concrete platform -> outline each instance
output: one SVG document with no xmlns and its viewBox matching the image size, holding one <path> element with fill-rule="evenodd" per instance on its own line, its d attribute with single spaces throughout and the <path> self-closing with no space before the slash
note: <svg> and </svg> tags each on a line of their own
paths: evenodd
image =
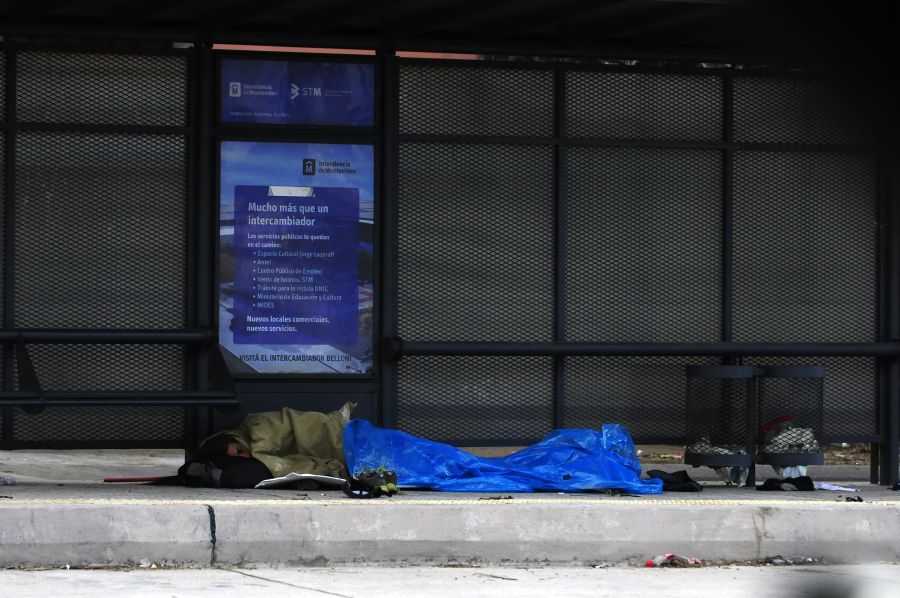
<svg viewBox="0 0 900 598">
<path fill-rule="evenodd" d="M 62 451 L 0 452 L 0 475 L 14 475 L 18 484 L 0 488 L 0 567 L 128 565 L 146 562 L 177 566 L 354 564 L 358 563 L 535 565 L 542 564 L 641 563 L 653 555 L 672 552 L 716 562 L 754 561 L 775 555 L 835 563 L 900 562 L 900 493 L 867 483 L 867 468 L 847 469 L 845 475 L 827 480 L 859 487 L 863 502 L 846 502 L 847 492 L 761 492 L 708 481 L 701 493 L 648 496 L 610 496 L 605 493 L 484 495 L 409 491 L 387 499 L 353 500 L 336 491 L 258 490 L 222 490 L 97 483 L 104 476 L 171 474 L 180 462 L 180 453 L 169 451 Z M 702 480 L 703 468 L 689 473 Z M 812 469 L 813 479 L 827 481 Z M 680 469 L 680 465 L 653 468 Z"/>
</svg>

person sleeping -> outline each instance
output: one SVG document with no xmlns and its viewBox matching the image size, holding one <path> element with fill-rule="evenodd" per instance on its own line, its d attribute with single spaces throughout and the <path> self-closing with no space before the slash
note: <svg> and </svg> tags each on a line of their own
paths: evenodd
<svg viewBox="0 0 900 598">
<path fill-rule="evenodd" d="M 187 463 L 179 469 L 178 478 L 187 485 L 233 488 L 252 488 L 263 480 L 292 473 L 307 473 L 342 478 L 348 477 L 342 440 L 343 429 L 357 404 L 349 402 L 339 409 L 328 413 L 295 410 L 286 407 L 282 410 L 248 414 L 236 429 L 219 432 L 204 440 Z"/>
</svg>

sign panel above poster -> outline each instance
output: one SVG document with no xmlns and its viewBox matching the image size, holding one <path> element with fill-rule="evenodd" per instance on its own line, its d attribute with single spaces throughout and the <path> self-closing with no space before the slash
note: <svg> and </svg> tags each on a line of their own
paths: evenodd
<svg viewBox="0 0 900 598">
<path fill-rule="evenodd" d="M 277 60 L 256 60 L 226 58 L 221 61 L 220 82 L 220 121 L 230 123 L 317 125 L 374 127 L 374 92 L 375 82 L 374 65 L 369 63 L 319 62 Z"/>
</svg>

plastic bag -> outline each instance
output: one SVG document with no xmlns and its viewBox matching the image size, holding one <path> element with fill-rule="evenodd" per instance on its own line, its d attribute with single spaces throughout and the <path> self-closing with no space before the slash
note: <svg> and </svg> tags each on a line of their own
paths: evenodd
<svg viewBox="0 0 900 598">
<path fill-rule="evenodd" d="M 643 480 L 639 478 L 641 470 L 629 432 L 622 425 L 604 424 L 602 432 L 583 429 L 561 429 L 552 431 L 541 441 L 505 457 L 493 458 L 478 457 L 449 445 L 420 438 L 401 431 L 377 428 L 365 420 L 353 420 L 344 429 L 343 441 L 348 469 L 351 473 L 364 468 L 384 467 L 397 473 L 399 487 L 465 492 L 516 492 L 549 491 L 578 492 L 597 490 L 616 489 L 635 494 L 658 494 L 662 492 L 662 481 L 658 479 Z"/>
</svg>

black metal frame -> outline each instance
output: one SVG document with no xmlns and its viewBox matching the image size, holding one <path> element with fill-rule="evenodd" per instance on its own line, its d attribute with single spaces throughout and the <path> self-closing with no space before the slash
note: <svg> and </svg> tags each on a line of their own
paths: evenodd
<svg viewBox="0 0 900 598">
<path fill-rule="evenodd" d="M 202 53 L 189 47 L 177 48 L 165 43 L 152 47 L 116 43 L 112 40 L 97 38 L 70 45 L 63 43 L 6 42 L 1 47 L 6 56 L 6 101 L 4 118 L 0 125 L 6 136 L 5 172 L 6 180 L 3 323 L 14 322 L 15 277 L 13 265 L 15 258 L 15 144 L 17 131 L 43 131 L 97 133 L 157 133 L 182 135 L 187 143 L 185 171 L 188 200 L 185 206 L 185 287 L 187 300 L 184 329 L 174 330 L 70 329 L 0 329 L 0 343 L 4 348 L 3 354 L 5 375 L 0 393 L 0 408 L 3 412 L 2 448 L 45 447 L 44 443 L 19 443 L 13 436 L 13 407 L 23 408 L 27 414 L 39 413 L 48 407 L 141 406 L 184 407 L 185 437 L 175 444 L 180 447 L 191 446 L 204 431 L 197 408 L 233 409 L 240 405 L 238 393 L 209 331 L 207 310 L 203 309 L 203 297 L 209 295 L 208 275 L 201 266 L 209 252 L 209 234 L 200 216 L 208 206 L 209 194 L 204 187 L 209 169 L 205 144 L 209 138 L 207 122 L 208 106 L 204 105 L 202 91 L 207 72 Z M 107 125 L 18 122 L 16 118 L 16 53 L 20 51 L 92 53 L 150 56 L 157 55 L 185 57 L 187 65 L 186 122 L 184 126 Z M 154 391 L 86 390 L 54 391 L 42 389 L 27 348 L 30 343 L 57 344 L 169 344 L 186 346 L 185 385 L 193 390 Z M 171 442 L 149 443 L 116 442 L 114 446 L 173 446 Z M 92 445 L 79 442 L 52 442 L 52 448 Z"/>
<path fill-rule="evenodd" d="M 843 439 L 873 443 L 873 482 L 881 472 L 881 483 L 892 483 L 898 476 L 898 435 L 900 431 L 900 239 L 900 210 L 896 205 L 896 178 L 889 178 L 890 164 L 880 164 L 879 217 L 879 342 L 855 344 L 792 343 L 733 343 L 730 325 L 731 255 L 731 157 L 736 150 L 870 151 L 870 148 L 821 144 L 735 143 L 730 123 L 732 78 L 794 74 L 788 71 L 708 69 L 669 67 L 622 67 L 598 65 L 507 62 L 487 63 L 401 59 L 409 62 L 481 68 L 503 67 L 551 69 L 557 72 L 557 134 L 551 138 L 531 138 L 462 136 L 400 136 L 398 128 L 397 72 L 401 61 L 393 55 L 393 45 L 381 40 L 330 37 L 317 45 L 377 48 L 379 114 L 384 116 L 369 137 L 376 150 L 376 187 L 382 201 L 376 201 L 376 284 L 381 284 L 376 299 L 375 339 L 376 362 L 384 365 L 374 381 L 381 384 L 380 412 L 385 426 L 396 425 L 396 360 L 406 355 L 552 355 L 555 359 L 555 423 L 564 420 L 562 369 L 567 355 L 704 355 L 731 358 L 784 355 L 877 357 L 879 361 L 879 431 L 876 436 Z M 396 226 L 397 156 L 400 141 L 416 141 L 534 143 L 555 146 L 557 154 L 556 213 L 557 248 L 555 340 L 551 343 L 447 343 L 401 342 L 396 336 Z M 722 343 L 568 343 L 564 341 L 564 279 L 565 178 L 561 168 L 567 147 L 578 145 L 629 147 L 674 147 L 714 149 L 724 152 L 723 203 Z M 564 90 L 559 73 L 567 70 L 711 75 L 721 77 L 725 85 L 723 113 L 725 121 L 722 140 L 693 142 L 611 139 L 564 139 Z M 219 198 L 210 191 L 218 184 L 214 162 L 222 130 L 209 126 L 217 109 L 212 100 L 216 78 L 210 41 L 194 31 L 115 31 L 89 28 L 79 31 L 80 36 L 95 34 L 105 38 L 74 47 L 83 52 L 93 48 L 129 52 L 120 40 L 191 41 L 196 45 L 189 63 L 190 120 L 187 132 L 190 188 L 196 200 L 188 217 L 189 235 L 197 258 L 189 260 L 189 327 L 214 331 L 215 276 L 202 266 L 216 263 L 217 235 L 213 234 L 215 223 L 193 217 L 216 212 Z M 7 101 L 5 118 L 0 124 L 6 135 L 6 260 L 14 257 L 15 131 L 31 127 L 15 123 L 15 104 Z M 646 49 L 610 48 L 607 55 L 655 60 L 753 60 L 761 57 L 679 55 Z M 597 50 L 581 51 L 526 45 L 493 48 L 495 54 L 508 53 L 597 56 Z M 249 36 L 226 32 L 216 40 L 225 41 L 297 44 L 298 40 L 275 36 Z M 7 56 L 7 97 L 15 97 L 14 45 L 8 42 L 2 46 Z M 455 45 L 429 40 L 404 45 L 405 49 L 448 51 Z M 202 372 L 212 365 L 203 356 L 197 358 L 192 382 L 203 390 L 207 377 Z M 23 34 L 72 35 L 70 26 L 22 30 Z M 10 322 L 14 276 L 7 267 L 5 315 Z M 15 355 L 5 351 L 5 388 L 12 388 Z M 22 354 L 19 331 L 7 329 L 3 343 Z M 328 388 L 350 387 L 349 383 L 329 376 L 329 380 L 308 380 Z M 8 438 L 12 419 L 4 416 L 4 438 Z M 290 384 L 293 380 L 270 380 L 273 386 Z M 372 387 L 373 379 L 352 386 Z M 487 47 L 455 49 L 487 52 Z M 154 51 L 142 48 L 130 51 L 146 54 Z"/>
<path fill-rule="evenodd" d="M 388 155 L 394 160 L 387 163 L 387 175 L 385 231 L 390 242 L 385 245 L 386 282 L 385 307 L 385 357 L 384 409 L 386 425 L 396 425 L 396 361 L 407 355 L 552 356 L 554 360 L 554 425 L 560 425 L 565 415 L 563 374 L 566 356 L 589 355 L 624 356 L 650 355 L 669 356 L 715 356 L 727 363 L 750 356 L 828 356 L 879 357 L 884 382 L 879 398 L 881 427 L 875 436 L 825 439 L 829 441 L 849 440 L 880 445 L 881 483 L 894 483 L 898 477 L 897 457 L 900 422 L 900 296 L 900 217 L 885 185 L 880 186 L 877 200 L 885 226 L 879 227 L 878 240 L 881 263 L 880 284 L 885 286 L 879 296 L 877 312 L 884 322 L 876 333 L 877 343 L 759 343 L 733 342 L 732 329 L 733 244 L 733 191 L 734 152 L 745 150 L 857 153 L 877 153 L 878 147 L 862 144 L 736 142 L 733 135 L 734 78 L 785 76 L 795 78 L 815 78 L 815 73 L 800 73 L 787 69 L 752 69 L 605 65 L 439 60 L 387 57 L 386 81 L 396 88 L 401 65 L 408 64 L 480 69 L 504 68 L 552 70 L 556 77 L 556 133 L 553 137 L 408 134 L 400 134 L 398 105 L 386 104 L 385 136 Z M 397 153 L 401 142 L 538 144 L 553 146 L 556 152 L 555 227 L 556 231 L 555 314 L 555 341 L 548 343 L 497 343 L 405 341 L 397 337 L 396 206 Z M 564 340 L 565 272 L 565 173 L 563 167 L 566 148 L 575 146 L 715 149 L 723 152 L 722 207 L 721 343 L 571 343 Z M 720 77 L 723 83 L 722 139 L 693 141 L 638 139 L 566 138 L 565 72 L 617 72 Z M 479 444 L 496 444 L 490 438 Z M 884 176 L 883 163 L 877 172 Z"/>
<path fill-rule="evenodd" d="M 38 330 L 0 331 L 0 342 L 15 349 L 14 353 L 19 390 L 0 390 L 0 407 L 23 407 L 30 413 L 38 413 L 47 407 L 128 405 L 143 406 L 193 406 L 237 407 L 240 403 L 233 382 L 227 374 L 223 358 L 215 346 L 210 346 L 210 334 L 205 331 L 119 330 Z M 42 389 L 27 348 L 28 343 L 86 344 L 182 344 L 208 351 L 207 359 L 211 362 L 204 388 L 196 390 L 160 391 L 107 391 L 85 390 L 53 391 Z"/>
<path fill-rule="evenodd" d="M 879 310 L 883 327 L 880 332 L 883 338 L 893 341 L 900 340 L 900 208 L 899 204 L 900 180 L 896 172 L 897 160 L 895 154 L 889 153 L 882 157 L 879 185 L 884 224 L 881 244 L 883 261 L 880 278 L 883 291 Z M 880 361 L 879 366 L 883 383 L 881 388 L 879 418 L 880 446 L 873 443 L 871 459 L 872 463 L 871 481 L 888 485 L 895 484 L 900 476 L 900 457 L 898 453 L 900 449 L 900 355 L 893 355 Z M 875 470 L 877 460 L 880 471 Z M 885 140 L 884 147 L 890 147 Z"/>
</svg>

